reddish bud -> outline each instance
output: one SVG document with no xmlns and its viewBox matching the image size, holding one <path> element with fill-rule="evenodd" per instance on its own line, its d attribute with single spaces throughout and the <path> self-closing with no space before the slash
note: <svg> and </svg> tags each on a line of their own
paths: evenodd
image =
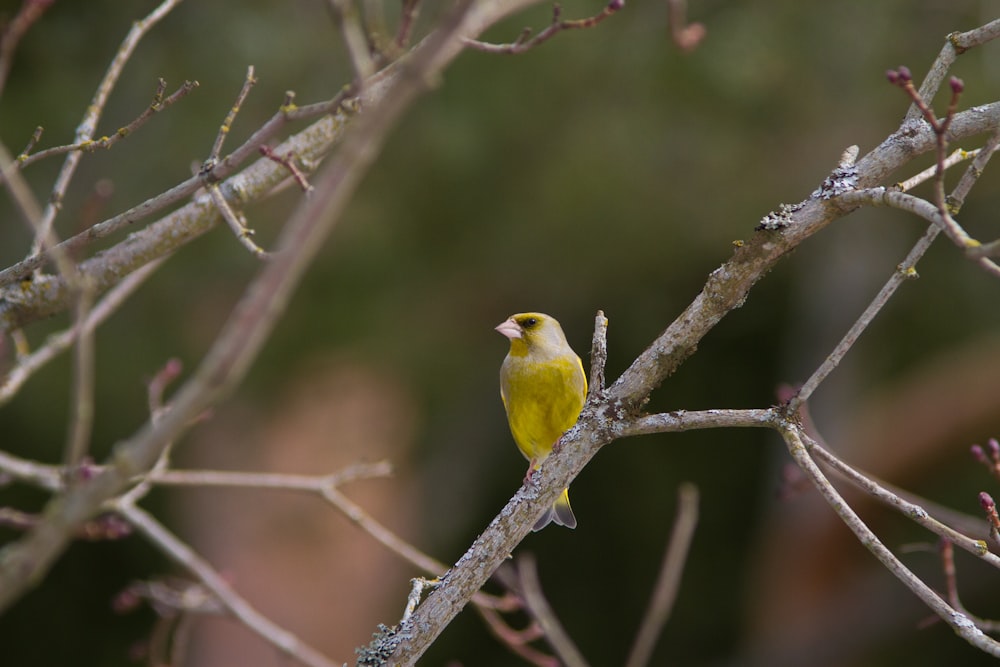
<svg viewBox="0 0 1000 667">
<path fill-rule="evenodd" d="M 909 69 L 905 66 L 900 66 L 897 72 L 899 76 L 900 81 L 904 82 L 908 82 L 912 80 L 912 75 Z"/>
<path fill-rule="evenodd" d="M 623 8 L 625 4 L 625 0 L 611 0 L 607 6 L 608 11 L 617 11 Z"/>
<path fill-rule="evenodd" d="M 897 71 L 891 69 L 886 71 L 886 77 L 888 81 L 892 84 L 898 83 L 899 79 L 899 75 Z"/>
<path fill-rule="evenodd" d="M 985 511 L 990 512 L 995 511 L 995 503 L 992 497 L 988 493 L 984 492 L 979 492 L 979 501 L 982 507 Z"/>
<path fill-rule="evenodd" d="M 115 613 L 122 614 L 135 610 L 139 605 L 141 601 L 141 597 L 134 586 L 130 586 L 117 594 L 112 600 L 112 608 Z"/>
<path fill-rule="evenodd" d="M 91 457 L 87 456 L 80 461 L 79 465 L 75 471 L 76 478 L 81 481 L 88 481 L 94 478 L 100 470 L 95 464 L 94 460 Z"/>
<path fill-rule="evenodd" d="M 995 459 L 1000 458 L 1000 442 L 995 438 L 990 438 L 987 443 L 989 450 L 991 456 Z"/>
<path fill-rule="evenodd" d="M 977 462 L 989 465 L 989 462 L 986 456 L 985 452 L 982 447 L 977 444 L 975 444 L 970 447 L 970 452 L 973 457 Z"/>
<path fill-rule="evenodd" d="M 183 371 L 183 365 L 180 359 L 176 358 L 170 358 L 166 363 L 164 367 L 164 372 L 171 377 L 176 377 Z"/>
<path fill-rule="evenodd" d="M 952 76 L 949 81 L 949 84 L 953 93 L 956 94 L 963 92 L 964 88 L 964 82 L 960 78 Z"/>
<path fill-rule="evenodd" d="M 132 531 L 132 526 L 116 515 L 106 515 L 100 519 L 100 526 L 102 535 L 105 539 L 114 540 L 123 538 L 130 535 Z"/>
</svg>

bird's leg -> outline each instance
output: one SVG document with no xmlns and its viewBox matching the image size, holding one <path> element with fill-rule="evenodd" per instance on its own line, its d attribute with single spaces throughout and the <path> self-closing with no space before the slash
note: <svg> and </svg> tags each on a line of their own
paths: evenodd
<svg viewBox="0 0 1000 667">
<path fill-rule="evenodd" d="M 529 460 L 529 465 L 524 478 L 524 483 L 530 483 L 532 475 L 536 467 L 534 458 Z"/>
</svg>

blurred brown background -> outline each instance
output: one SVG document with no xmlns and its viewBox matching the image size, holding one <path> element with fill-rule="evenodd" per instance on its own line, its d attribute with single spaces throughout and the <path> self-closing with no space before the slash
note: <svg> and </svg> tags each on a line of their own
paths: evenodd
<svg viewBox="0 0 1000 667">
<path fill-rule="evenodd" d="M 908 106 L 902 93 L 885 83 L 884 70 L 906 64 L 920 78 L 951 31 L 970 29 L 996 16 L 992 2 L 955 0 L 738 3 L 693 0 L 689 14 L 709 31 L 700 49 L 684 57 L 668 41 L 664 2 L 634 2 L 594 30 L 565 33 L 522 57 L 465 53 L 400 125 L 242 388 L 177 447 L 178 466 L 324 473 L 359 460 L 392 459 L 396 477 L 354 484 L 345 491 L 386 525 L 439 559 L 452 563 L 520 485 L 525 466 L 509 435 L 498 395 L 497 372 L 508 345 L 491 328 L 513 312 L 538 309 L 556 316 L 583 357 L 597 308 L 610 317 L 609 378 L 614 378 L 693 298 L 707 276 L 770 209 L 806 198 L 851 143 L 866 152 L 894 130 Z M 786 665 L 985 664 L 986 660 L 939 623 L 865 551 L 812 492 L 779 499 L 787 456 L 778 438 L 764 431 L 711 431 L 615 442 L 572 486 L 578 530 L 550 529 L 528 538 L 519 549 L 535 552 L 548 598 L 593 666 L 621 664 L 633 639 L 667 539 L 681 480 L 701 488 L 701 521 L 675 611 L 658 647 L 654 665 Z M 969 445 L 1000 433 L 1000 286 L 941 241 L 813 400 L 813 418 L 832 448 L 887 480 L 974 515 L 978 491 L 997 489 L 967 454 Z M 63 237 L 92 222 L 83 212 L 98 204 L 102 220 L 183 180 L 205 157 L 251 63 L 259 79 L 226 144 L 232 148 L 275 111 L 291 88 L 301 104 L 330 97 L 347 79 L 348 68 L 324 1 L 185 2 L 143 41 L 111 100 L 98 132 L 109 133 L 145 108 L 161 75 L 170 89 L 197 78 L 201 88 L 109 152 L 85 156 L 57 225 Z M 399 620 L 413 571 L 316 499 L 281 493 L 158 490 L 146 504 L 225 573 L 260 611 L 345 662 L 379 624 Z M 811 240 L 763 281 L 652 399 L 651 410 L 768 406 L 780 384 L 800 382 L 818 365 L 923 231 L 924 224 L 899 212 L 857 212 Z M 258 264 L 222 227 L 178 252 L 99 334 L 95 455 L 102 456 L 147 419 L 143 383 L 171 356 L 194 369 Z M 149 632 L 152 614 L 114 615 L 110 600 L 131 581 L 176 571 L 137 536 L 119 543 L 75 544 L 41 586 L 0 619 L 0 664 L 123 665 Z M 127 28 L 155 2 L 62 1 L 25 37 L 0 106 L 0 139 L 16 153 L 43 124 L 43 147 L 67 142 Z M 56 462 L 65 437 L 69 366 L 65 358 L 38 375 L 0 415 L 0 446 L 19 455 Z M 191 665 L 284 665 L 279 656 L 228 620 L 200 624 Z M 421 664 L 518 665 L 470 612 L 454 622 Z M 861 511 L 905 562 L 941 590 L 940 566 L 931 536 L 880 508 L 861 502 Z M 998 99 L 1000 50 L 992 44 L 961 56 L 955 71 L 967 83 L 962 107 Z M 961 214 L 970 233 L 994 239 L 1000 199 L 995 165 L 989 168 Z M 998 617 L 998 574 L 959 554 L 959 583 L 969 608 Z M 265 248 L 300 197 L 290 191 L 246 212 Z M 0 265 L 25 255 L 31 238 L 5 198 L 0 198 Z M 551 8 L 542 5 L 490 30 L 487 40 L 512 41 L 525 25 L 546 26 Z M 0 505 L 40 508 L 45 496 L 23 486 L 0 487 Z M 43 200 L 59 163 L 51 159 L 26 173 Z M 600 11 L 600 2 L 566 2 L 562 14 L 574 19 Z M 62 317 L 27 329 L 34 344 L 68 322 Z M 95 189 L 110 181 L 114 194 L 95 205 Z M 441 7 L 428 3 L 418 28 L 428 26 Z M 10 17 L 21 3 L 0 0 L 0 15 Z"/>
</svg>

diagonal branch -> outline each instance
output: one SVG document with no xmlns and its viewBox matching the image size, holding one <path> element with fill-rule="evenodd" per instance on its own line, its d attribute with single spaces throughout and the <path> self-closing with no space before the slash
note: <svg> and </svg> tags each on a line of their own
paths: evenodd
<svg viewBox="0 0 1000 667">
<path fill-rule="evenodd" d="M 282 313 L 295 286 L 333 228 L 362 177 L 375 158 L 388 133 L 408 106 L 462 50 L 461 37 L 478 34 L 489 24 L 527 4 L 528 0 L 517 2 L 480 2 L 471 7 L 459 6 L 399 64 L 398 76 L 380 79 L 378 86 L 365 86 L 365 90 L 380 97 L 380 103 L 369 108 L 352 125 L 334 159 L 321 171 L 313 197 L 304 200 L 281 233 L 273 259 L 260 270 L 192 378 L 175 394 L 172 410 L 154 422 L 147 422 L 135 435 L 117 444 L 108 466 L 98 475 L 50 501 L 39 524 L 24 537 L 0 550 L 0 610 L 5 609 L 44 575 L 68 544 L 74 527 L 96 513 L 106 500 L 122 492 L 134 477 L 151 469 L 165 447 L 189 428 L 192 418 L 225 396 L 246 373 Z"/>
<path fill-rule="evenodd" d="M 260 613 L 234 591 L 221 575 L 187 545 L 171 533 L 151 515 L 130 502 L 118 502 L 115 508 L 129 523 L 177 563 L 195 575 L 229 612 L 247 627 L 286 654 L 311 667 L 334 667 L 337 663 L 332 661 L 291 633 L 278 626 Z"/>
<path fill-rule="evenodd" d="M 1000 657 L 1000 643 L 986 635 L 966 616 L 952 607 L 899 560 L 877 537 L 836 490 L 810 456 L 813 445 L 810 438 L 791 422 L 786 422 L 777 426 L 792 457 L 810 479 L 826 501 L 862 544 L 897 578 L 953 629 L 955 633 L 980 650 L 995 657 Z"/>
<path fill-rule="evenodd" d="M 117 83 L 125 65 L 131 57 L 139 43 L 150 30 L 179 4 L 181 0 L 164 0 L 148 16 L 135 22 L 118 50 L 76 130 L 76 144 L 93 138 L 99 119 L 110 95 Z M 80 152 L 71 152 L 67 156 L 57 177 L 49 198 L 49 203 L 42 214 L 31 254 L 37 253 L 40 249 L 54 246 L 57 242 L 53 232 L 54 219 L 61 207 L 61 202 L 82 156 Z"/>
</svg>

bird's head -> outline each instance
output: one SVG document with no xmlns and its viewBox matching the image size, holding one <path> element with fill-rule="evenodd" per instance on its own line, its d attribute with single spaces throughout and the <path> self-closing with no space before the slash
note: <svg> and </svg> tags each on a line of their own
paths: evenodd
<svg viewBox="0 0 1000 667">
<path fill-rule="evenodd" d="M 495 328 L 500 333 L 511 340 L 511 353 L 515 355 L 527 354 L 529 351 L 560 350 L 568 345 L 560 325 L 556 319 L 546 314 L 535 312 L 514 314 Z"/>
</svg>

